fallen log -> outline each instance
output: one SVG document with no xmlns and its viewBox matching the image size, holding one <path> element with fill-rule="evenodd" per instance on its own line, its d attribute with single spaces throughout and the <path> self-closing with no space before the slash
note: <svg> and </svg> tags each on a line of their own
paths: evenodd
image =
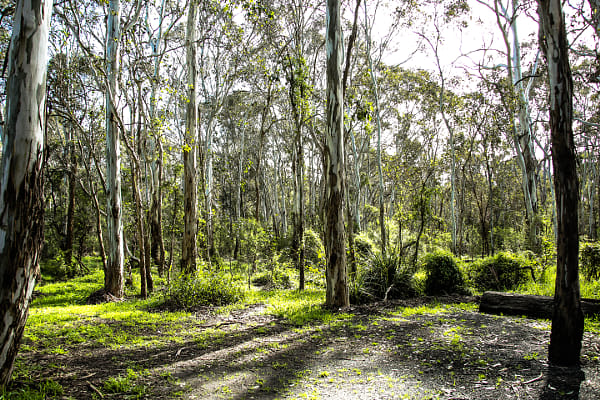
<svg viewBox="0 0 600 400">
<path fill-rule="evenodd" d="M 534 295 L 523 295 L 519 294 L 488 291 L 483 294 L 480 301 L 479 311 L 483 313 L 525 316 L 531 318 L 538 318 L 551 319 L 553 310 L 553 297 Z M 600 316 L 600 300 L 592 299 L 581 299 L 583 313 L 585 317 L 596 316 Z"/>
</svg>

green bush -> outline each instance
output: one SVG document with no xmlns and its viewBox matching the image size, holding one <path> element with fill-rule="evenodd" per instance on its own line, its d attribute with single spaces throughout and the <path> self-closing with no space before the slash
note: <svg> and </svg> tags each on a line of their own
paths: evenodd
<svg viewBox="0 0 600 400">
<path fill-rule="evenodd" d="M 325 267 L 325 254 L 324 247 L 322 241 L 320 237 L 316 232 L 311 229 L 304 230 L 304 237 L 305 259 L 306 263 L 315 267 Z"/>
<path fill-rule="evenodd" d="M 401 264 L 398 255 L 387 255 L 384 257 L 378 253 L 369 258 L 366 268 L 359 270 L 357 278 L 354 284 L 351 288 L 351 302 L 357 304 L 386 299 L 395 299 L 413 297 L 417 295 L 417 291 L 415 288 L 412 271 Z"/>
<path fill-rule="evenodd" d="M 192 309 L 199 306 L 220 306 L 234 303 L 243 300 L 245 293 L 241 287 L 234 283 L 223 273 L 210 273 L 206 275 L 198 274 L 182 275 L 171 283 L 166 294 L 166 301 L 178 308 L 185 309 Z"/>
<path fill-rule="evenodd" d="M 581 245 L 580 254 L 580 258 L 581 270 L 587 281 L 598 280 L 600 277 L 600 244 L 593 242 L 586 242 Z"/>
<path fill-rule="evenodd" d="M 471 276 L 474 287 L 479 290 L 496 290 L 503 291 L 516 289 L 518 286 L 527 282 L 531 278 L 532 266 L 531 262 L 524 257 L 515 255 L 508 253 L 499 253 L 494 256 L 485 258 L 475 262 L 471 266 Z"/>
<path fill-rule="evenodd" d="M 365 234 L 359 234 L 354 237 L 354 243 L 355 251 L 358 257 L 365 259 L 372 257 L 375 252 L 375 245 L 371 239 Z"/>
<path fill-rule="evenodd" d="M 438 251 L 440 252 L 430 253 L 425 255 L 422 260 L 422 264 L 426 274 L 425 285 L 425 293 L 428 295 L 438 295 L 455 293 L 462 294 L 467 293 L 464 278 L 453 255 L 449 253 Z"/>
</svg>

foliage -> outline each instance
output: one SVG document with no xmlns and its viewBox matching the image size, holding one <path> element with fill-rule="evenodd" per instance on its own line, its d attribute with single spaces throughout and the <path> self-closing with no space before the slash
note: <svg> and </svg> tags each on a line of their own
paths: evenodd
<svg viewBox="0 0 600 400">
<path fill-rule="evenodd" d="M 586 242 L 581 245 L 580 251 L 580 255 L 581 271 L 586 279 L 590 282 L 594 280 L 598 280 L 600 277 L 600 244 L 593 242 Z"/>
<path fill-rule="evenodd" d="M 197 274 L 183 275 L 172 281 L 166 293 L 166 302 L 170 303 L 179 308 L 188 310 L 200 306 L 220 306 L 234 303 L 243 300 L 245 296 L 244 290 L 238 285 L 229 280 L 224 273 L 195 273 Z"/>
<path fill-rule="evenodd" d="M 264 271 L 256 275 L 252 278 L 252 282 L 254 285 L 264 287 L 262 288 L 270 290 L 273 289 L 288 289 L 292 288 L 292 280 L 288 272 L 278 264 L 275 264 L 271 270 Z"/>
<path fill-rule="evenodd" d="M 355 236 L 354 239 L 354 245 L 357 256 L 363 258 L 361 259 L 366 259 L 372 256 L 375 251 L 376 247 L 375 243 L 372 241 L 366 233 L 362 233 Z"/>
<path fill-rule="evenodd" d="M 415 285 L 412 271 L 401 263 L 398 254 L 389 254 L 385 256 L 378 254 L 372 254 L 365 269 L 360 270 L 354 285 L 351 289 L 351 302 L 357 304 L 376 300 L 405 298 L 414 296 L 418 294 Z"/>
<path fill-rule="evenodd" d="M 501 291 L 514 290 L 520 285 L 526 283 L 532 276 L 533 270 L 533 262 L 521 255 L 516 255 L 509 253 L 503 252 L 490 257 L 485 258 L 472 263 L 470 270 L 471 277 L 474 287 L 479 290 L 497 290 Z"/>
<path fill-rule="evenodd" d="M 433 253 L 429 253 L 424 256 L 422 260 L 422 265 L 426 273 L 425 286 L 425 293 L 428 295 L 436 295 L 456 293 L 466 293 L 465 280 L 454 256 L 449 252 L 438 251 Z"/>
<path fill-rule="evenodd" d="M 315 267 L 325 268 L 325 258 L 324 256 L 325 252 L 324 248 L 323 243 L 318 233 L 311 229 L 306 229 L 304 232 L 304 237 L 305 259 L 306 263 Z"/>
</svg>

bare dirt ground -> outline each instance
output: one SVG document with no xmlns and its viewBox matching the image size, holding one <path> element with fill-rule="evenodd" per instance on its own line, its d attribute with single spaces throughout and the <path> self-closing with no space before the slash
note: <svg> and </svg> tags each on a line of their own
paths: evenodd
<svg viewBox="0 0 600 400">
<path fill-rule="evenodd" d="M 600 339 L 597 334 L 584 333 L 581 369 L 561 369 L 548 366 L 546 359 L 549 336 L 549 322 L 520 318 L 481 314 L 472 307 L 458 306 L 453 304 L 476 301 L 472 298 L 442 298 L 379 303 L 345 310 L 342 318 L 299 326 L 264 313 L 265 305 L 258 304 L 223 315 L 204 310 L 197 312 L 198 324 L 194 329 L 214 330 L 209 341 L 200 343 L 196 340 L 165 346 L 128 351 L 99 348 L 83 348 L 59 355 L 22 354 L 22 362 L 61 366 L 61 375 L 51 377 L 65 388 L 64 398 L 87 399 L 98 398 L 121 399 L 137 398 L 154 399 L 424 399 L 544 399 L 600 399 Z M 126 393 L 106 393 L 102 388 L 107 378 L 125 371 L 132 364 L 147 371 L 136 380 L 137 391 Z"/>
</svg>

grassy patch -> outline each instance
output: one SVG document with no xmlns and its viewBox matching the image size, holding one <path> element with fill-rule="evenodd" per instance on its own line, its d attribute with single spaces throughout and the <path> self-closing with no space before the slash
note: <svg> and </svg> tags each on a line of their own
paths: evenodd
<svg viewBox="0 0 600 400">
<path fill-rule="evenodd" d="M 311 289 L 300 292 L 298 291 L 286 291 L 280 290 L 265 292 L 253 292 L 251 296 L 252 301 L 257 302 L 261 302 L 269 304 L 264 312 L 285 319 L 291 323 L 299 326 L 311 322 L 331 323 L 337 320 L 350 318 L 350 314 L 334 313 L 322 307 L 324 296 L 324 290 Z"/>
</svg>

